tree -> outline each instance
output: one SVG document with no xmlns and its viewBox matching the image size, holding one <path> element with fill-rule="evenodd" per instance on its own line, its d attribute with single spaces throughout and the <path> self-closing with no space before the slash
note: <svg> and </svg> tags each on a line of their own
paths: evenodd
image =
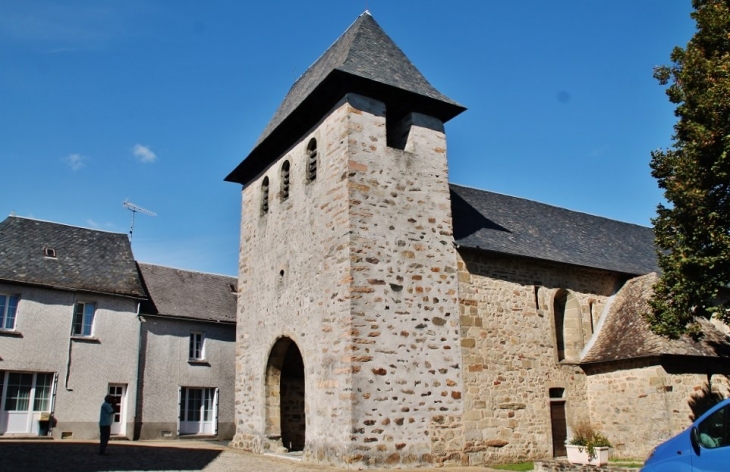
<svg viewBox="0 0 730 472">
<path fill-rule="evenodd" d="M 647 319 L 655 333 L 674 338 L 686 333 L 697 336 L 701 333 L 696 319 L 716 317 L 730 323 L 730 305 L 726 296 L 730 281 L 730 0 L 693 0 L 693 17 L 698 29 L 685 48 L 676 47 L 671 54 L 672 65 L 657 67 L 653 75 L 663 85 L 669 84 L 666 91 L 670 101 L 676 105 L 675 114 L 679 119 L 674 127 L 672 148 L 652 152 L 651 170 L 669 205 L 658 205 L 656 218 L 652 220 L 662 275 L 656 285 Z"/>
</svg>

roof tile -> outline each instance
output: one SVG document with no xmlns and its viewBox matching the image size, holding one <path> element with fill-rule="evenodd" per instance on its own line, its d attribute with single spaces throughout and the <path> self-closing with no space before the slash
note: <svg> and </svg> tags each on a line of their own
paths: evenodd
<svg viewBox="0 0 730 472">
<path fill-rule="evenodd" d="M 78 290 L 143 298 L 145 294 L 135 264 L 129 239 L 125 234 L 107 232 L 18 217 L 10 216 L 0 224 L 0 280 L 11 282 L 47 286 L 68 290 Z M 55 257 L 47 257 L 44 252 L 45 248 L 55 249 Z"/>
</svg>

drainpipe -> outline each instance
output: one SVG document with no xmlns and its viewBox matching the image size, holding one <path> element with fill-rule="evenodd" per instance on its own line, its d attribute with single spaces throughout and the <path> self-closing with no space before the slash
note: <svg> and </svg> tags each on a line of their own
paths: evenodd
<svg viewBox="0 0 730 472">
<path fill-rule="evenodd" d="M 72 309 L 71 326 L 69 330 L 68 347 L 67 356 L 67 362 L 64 382 L 64 386 L 66 391 L 73 391 L 73 389 L 69 387 L 69 381 L 71 365 L 73 339 L 72 341 L 73 331 L 73 319 L 75 314 L 76 306 L 76 297 L 74 294 L 73 298 Z"/>
<path fill-rule="evenodd" d="M 142 365 L 144 353 L 143 338 L 143 324 L 146 321 L 140 313 L 141 307 L 141 302 L 138 302 L 136 315 L 139 322 L 138 343 L 138 359 L 136 377 L 136 392 L 134 416 L 133 440 L 138 440 L 140 435 L 141 427 L 141 418 L 139 417 L 143 391 L 141 378 L 142 372 Z"/>
</svg>

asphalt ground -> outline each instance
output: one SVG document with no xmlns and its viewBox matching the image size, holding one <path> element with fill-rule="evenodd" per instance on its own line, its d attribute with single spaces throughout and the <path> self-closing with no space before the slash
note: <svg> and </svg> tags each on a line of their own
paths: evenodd
<svg viewBox="0 0 730 472">
<path fill-rule="evenodd" d="M 4 440 L 0 440 L 0 472 L 88 472 L 111 471 L 154 471 L 158 472 L 177 471 L 232 472 L 288 472 L 311 471 L 332 472 L 344 470 L 336 467 L 304 463 L 294 457 L 250 454 L 236 449 L 228 448 L 224 442 L 187 440 L 163 441 L 111 441 L 107 449 L 108 455 L 102 456 L 98 455 L 98 442 L 70 440 Z M 493 469 L 480 467 L 441 467 L 433 470 L 444 472 L 497 472 Z M 425 472 L 428 468 L 397 469 L 401 472 Z"/>
</svg>

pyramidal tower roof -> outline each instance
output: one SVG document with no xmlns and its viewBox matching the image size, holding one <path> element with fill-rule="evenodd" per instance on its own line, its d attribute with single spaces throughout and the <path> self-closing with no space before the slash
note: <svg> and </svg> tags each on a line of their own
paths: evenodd
<svg viewBox="0 0 730 472">
<path fill-rule="evenodd" d="M 270 161 L 290 147 L 298 137 L 305 133 L 347 93 L 356 93 L 383 101 L 386 105 L 404 111 L 420 112 L 447 121 L 465 110 L 463 106 L 442 94 L 431 85 L 373 18 L 366 10 L 293 85 L 258 140 L 252 151 L 225 180 L 246 184 L 264 170 Z"/>
</svg>

